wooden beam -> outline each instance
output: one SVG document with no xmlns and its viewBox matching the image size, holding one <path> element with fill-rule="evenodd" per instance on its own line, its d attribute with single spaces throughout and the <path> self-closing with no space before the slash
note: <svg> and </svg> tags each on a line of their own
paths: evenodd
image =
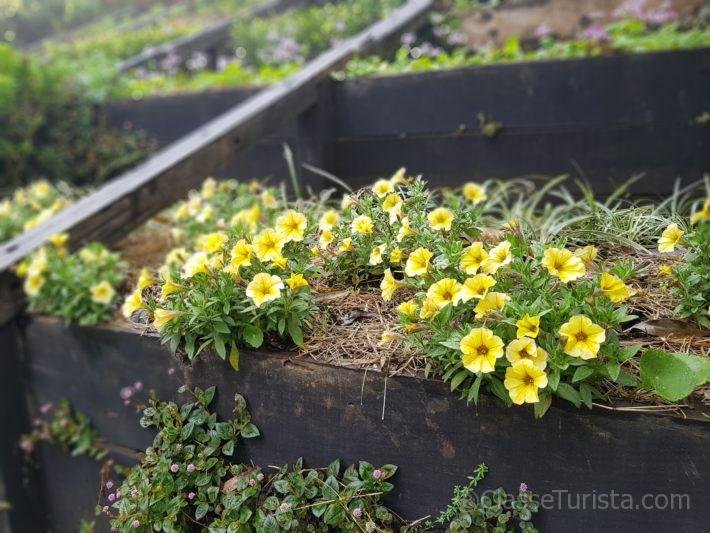
<svg viewBox="0 0 710 533">
<path fill-rule="evenodd" d="M 0 246 L 0 272 L 8 270 L 25 256 L 44 244 L 52 234 L 68 231 L 72 247 L 96 240 L 111 244 L 181 197 L 215 171 L 237 151 L 244 149 L 312 106 L 318 100 L 318 86 L 333 70 L 343 66 L 352 56 L 365 54 L 423 23 L 435 0 L 410 0 L 388 16 L 309 62 L 298 72 L 281 82 L 266 89 L 165 148 L 132 170 L 116 178 L 57 214 L 52 219 Z M 21 300 L 11 307 L 16 310 L 0 314 L 0 323 L 4 323 L 21 307 Z"/>
</svg>

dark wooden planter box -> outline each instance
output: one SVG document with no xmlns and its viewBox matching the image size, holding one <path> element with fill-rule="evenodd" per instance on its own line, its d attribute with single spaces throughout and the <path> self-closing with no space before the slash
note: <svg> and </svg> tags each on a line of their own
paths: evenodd
<svg viewBox="0 0 710 533">
<path fill-rule="evenodd" d="M 543 510 L 535 521 L 542 531 L 702 531 L 710 521 L 710 509 L 707 505 L 710 431 L 709 423 L 655 415 L 579 410 L 555 404 L 542 420 L 534 420 L 530 409 L 506 408 L 496 399 L 482 396 L 479 408 L 469 407 L 450 392 L 447 385 L 436 380 L 396 377 L 321 364 L 296 357 L 294 353 L 243 352 L 238 374 L 212 354 L 183 368 L 154 337 L 105 327 L 66 327 L 54 319 L 34 318 L 22 327 L 11 325 L 2 332 L 4 345 L 10 348 L 2 359 L 7 371 L 14 360 L 24 362 L 1 376 L 4 394 L 6 426 L 16 438 L 27 397 L 33 414 L 40 403 L 68 397 L 76 408 L 90 416 L 100 435 L 113 444 L 141 450 L 152 440 L 152 432 L 139 428 L 135 409 L 124 405 L 119 395 L 120 388 L 140 380 L 164 399 L 177 397 L 176 390 L 183 381 L 194 386 L 218 386 L 216 408 L 221 417 L 230 417 L 234 393 L 243 393 L 262 436 L 240 447 L 236 458 L 267 466 L 289 463 L 302 456 L 309 466 L 323 466 L 336 457 L 347 463 L 364 459 L 376 464 L 393 463 L 400 467 L 394 481 L 396 488 L 387 503 L 411 520 L 438 511 L 448 502 L 453 484 L 463 483 L 477 464 L 484 461 L 491 469 L 483 489 L 502 486 L 513 492 L 523 480 L 538 494 L 557 495 L 555 508 Z M 17 531 L 74 531 L 81 517 L 91 517 L 98 493 L 98 465 L 87 458 L 71 458 L 44 446 L 41 469 L 33 474 L 41 489 L 33 494 L 13 483 L 8 497 L 18 503 L 10 516 Z M 617 494 L 617 505 L 624 494 L 633 495 L 635 509 L 603 509 L 598 496 Z M 3 438 L 3 468 L 13 465 L 10 438 Z M 656 509 L 642 509 L 645 495 L 658 495 Z M 682 495 L 671 509 L 671 494 Z"/>
<path fill-rule="evenodd" d="M 287 177 L 288 171 L 282 153 L 282 142 L 289 143 L 299 161 L 305 161 L 331 172 L 356 187 L 370 183 L 374 177 L 388 175 L 402 165 L 425 176 L 435 186 L 460 184 L 464 179 L 511 178 L 534 174 L 551 176 L 567 173 L 589 180 L 602 195 L 635 174 L 645 174 L 634 190 L 642 194 L 661 194 L 670 192 L 677 177 L 688 182 L 699 179 L 710 167 L 710 154 L 704 148 L 710 139 L 710 125 L 697 123 L 696 119 L 710 108 L 710 49 L 567 60 L 509 64 L 332 82 L 324 88 L 317 105 L 252 148 L 227 162 L 221 174 L 228 177 Z M 128 121 L 154 135 L 162 145 L 175 140 L 252 95 L 255 88 L 150 98 L 141 101 L 112 103 L 106 108 L 110 123 L 120 125 Z M 477 117 L 480 112 L 503 126 L 496 138 L 482 136 Z M 317 188 L 333 186 L 315 175 L 303 172 L 309 183 Z"/>
</svg>

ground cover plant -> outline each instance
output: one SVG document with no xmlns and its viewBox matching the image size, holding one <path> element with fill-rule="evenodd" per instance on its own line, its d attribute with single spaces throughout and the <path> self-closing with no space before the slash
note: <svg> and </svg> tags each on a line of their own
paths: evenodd
<svg viewBox="0 0 710 533">
<path fill-rule="evenodd" d="M 258 438 L 261 434 L 253 423 L 244 398 L 236 393 L 232 419 L 221 422 L 210 408 L 216 393 L 214 386 L 206 389 L 183 387 L 178 391 L 189 397 L 180 404 L 158 400 L 152 392 L 148 405 L 142 409 L 141 426 L 157 431 L 153 443 L 138 458 L 136 466 L 115 468 L 120 480 L 102 479 L 96 514 L 108 517 L 112 528 L 118 531 L 183 531 L 198 530 L 243 532 L 310 531 L 422 531 L 445 528 L 449 531 L 535 532 L 531 520 L 538 507 L 533 494 L 523 482 L 511 501 L 502 487 L 479 499 L 474 491 L 487 472 L 485 465 L 479 465 L 466 486 L 456 486 L 451 504 L 434 520 L 407 523 L 382 504 L 382 497 L 396 488 L 391 481 L 397 470 L 395 465 L 386 464 L 379 467 L 365 461 L 342 468 L 339 460 L 332 461 L 326 468 L 308 468 L 300 458 L 294 465 L 263 468 L 252 463 L 235 463 L 232 456 L 244 440 Z M 65 398 L 56 408 L 51 404 L 41 405 L 42 416 L 31 433 L 23 436 L 20 445 L 29 456 L 41 440 L 58 445 L 73 455 L 87 454 L 99 460 L 105 457 L 108 449 L 84 415 L 73 410 Z M 84 527 L 92 532 L 94 525 L 83 520 Z"/>
</svg>

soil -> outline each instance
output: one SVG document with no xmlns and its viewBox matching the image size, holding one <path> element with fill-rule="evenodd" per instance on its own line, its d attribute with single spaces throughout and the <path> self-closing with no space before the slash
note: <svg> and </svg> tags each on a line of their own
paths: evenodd
<svg viewBox="0 0 710 533">
<path fill-rule="evenodd" d="M 542 25 L 548 26 L 553 35 L 563 38 L 573 37 L 586 27 L 592 24 L 604 25 L 615 21 L 613 13 L 617 8 L 625 4 L 628 0 L 520 0 L 507 2 L 497 8 L 476 8 L 462 19 L 462 30 L 467 36 L 469 45 L 478 47 L 490 44 L 500 45 L 508 38 L 518 36 L 524 41 L 537 39 L 534 32 Z M 691 18 L 698 13 L 701 7 L 708 3 L 704 0 L 648 0 L 646 5 L 653 10 L 667 1 L 683 20 Z"/>
</svg>

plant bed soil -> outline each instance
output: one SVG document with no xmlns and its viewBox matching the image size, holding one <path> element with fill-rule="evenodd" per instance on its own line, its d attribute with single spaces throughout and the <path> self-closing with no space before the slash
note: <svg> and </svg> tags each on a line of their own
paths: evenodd
<svg viewBox="0 0 710 533">
<path fill-rule="evenodd" d="M 68 327 L 54 319 L 32 317 L 22 328 L 7 332 L 14 357 L 25 360 L 24 391 L 34 411 L 40 403 L 68 397 L 76 409 L 88 415 L 102 438 L 111 444 L 129 449 L 144 449 L 152 439 L 152 433 L 138 426 L 136 408 L 122 404 L 118 390 L 139 380 L 163 399 L 174 398 L 182 381 L 192 386 L 217 386 L 216 412 L 223 418 L 230 417 L 233 394 L 243 393 L 262 436 L 239 447 L 236 458 L 264 465 L 284 464 L 303 456 L 309 466 L 322 466 L 338 456 L 345 464 L 362 459 L 375 463 L 393 463 L 401 467 L 393 481 L 396 487 L 387 503 L 396 511 L 411 519 L 438 512 L 447 502 L 454 484 L 463 483 L 478 463 L 484 462 L 491 468 L 484 489 L 502 485 L 512 492 L 524 480 L 536 494 L 557 494 L 561 507 L 540 512 L 535 523 L 543 531 L 697 531 L 710 521 L 710 510 L 704 505 L 709 465 L 710 426 L 705 422 L 647 414 L 578 410 L 555 404 L 541 421 L 533 419 L 531 410 L 502 407 L 498 399 L 482 396 L 478 407 L 468 406 L 449 391 L 449 386 L 437 380 L 390 376 L 377 372 L 342 368 L 297 358 L 295 353 L 268 351 L 242 351 L 239 373 L 211 354 L 183 367 L 155 337 L 109 327 Z M 45 513 L 33 513 L 60 531 L 74 531 L 80 518 L 92 515 L 99 487 L 98 466 L 85 459 L 72 458 L 49 451 L 43 457 L 41 471 Z M 641 509 L 643 494 L 688 494 L 690 509 Z M 594 495 L 631 494 L 638 509 L 601 510 Z M 588 494 L 586 509 L 581 509 L 583 494 Z"/>
</svg>

